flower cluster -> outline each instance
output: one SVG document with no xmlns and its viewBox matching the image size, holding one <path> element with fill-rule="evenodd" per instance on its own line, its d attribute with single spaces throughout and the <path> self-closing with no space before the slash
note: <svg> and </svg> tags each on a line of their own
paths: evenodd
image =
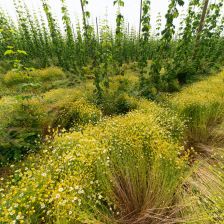
<svg viewBox="0 0 224 224">
<path fill-rule="evenodd" d="M 150 103 L 146 106 L 146 102 L 143 110 L 131 112 L 129 114 L 107 119 L 95 125 L 89 124 L 80 132 L 76 131 L 71 133 L 56 137 L 54 141 L 50 145 L 46 145 L 40 153 L 36 154 L 31 154 L 21 166 L 15 171 L 10 180 L 4 183 L 4 187 L 0 194 L 1 205 L 0 206 L 0 223 L 18 223 L 29 222 L 33 223 L 58 221 L 60 223 L 70 223 L 78 221 L 81 223 L 98 223 L 103 222 L 111 216 L 118 216 L 123 213 L 122 208 L 119 206 L 122 201 L 117 200 L 117 185 L 121 177 L 125 180 L 128 176 L 132 185 L 138 181 L 140 183 L 133 190 L 137 195 L 143 192 L 151 192 L 149 198 L 151 194 L 157 195 L 154 206 L 159 208 L 170 206 L 173 202 L 173 196 L 181 184 L 188 170 L 187 157 L 180 157 L 180 154 L 183 150 L 172 137 L 171 132 L 172 128 L 167 128 L 159 122 L 158 118 L 166 109 Z M 150 185 L 151 180 L 155 185 Z M 162 201 L 160 195 L 164 195 Z M 171 122 L 170 127 L 174 127 Z"/>
<path fill-rule="evenodd" d="M 224 113 L 224 81 L 223 83 L 224 76 L 224 72 L 222 72 L 216 76 L 212 76 L 202 81 L 196 83 L 186 88 L 171 99 L 171 103 L 178 112 L 188 120 L 188 134 L 189 138 L 197 142 L 207 142 L 211 136 L 211 129 L 218 123 L 223 119 Z"/>
</svg>

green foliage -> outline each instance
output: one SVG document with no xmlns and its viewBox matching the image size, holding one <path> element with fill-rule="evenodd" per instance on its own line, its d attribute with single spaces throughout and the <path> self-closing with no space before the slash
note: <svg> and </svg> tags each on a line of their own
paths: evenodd
<svg viewBox="0 0 224 224">
<path fill-rule="evenodd" d="M 96 96 L 99 104 L 102 100 L 102 99 L 105 89 L 109 87 L 109 65 L 113 63 L 112 52 L 112 46 L 110 42 L 111 35 L 107 20 L 104 20 L 102 26 L 102 30 L 100 34 L 100 38 L 101 50 L 99 51 L 96 50 L 98 55 L 95 59 L 93 66 L 97 66 L 93 69 L 95 75 L 95 79 L 94 81 L 96 89 Z"/>
<path fill-rule="evenodd" d="M 26 83 L 30 81 L 30 78 L 26 73 L 18 71 L 9 71 L 8 74 L 7 72 L 3 78 L 3 82 L 8 86 L 16 85 L 22 83 Z"/>
<path fill-rule="evenodd" d="M 19 50 L 14 50 L 14 47 L 12 46 L 7 46 L 8 51 L 7 49 L 4 53 L 4 56 L 8 57 L 9 62 L 12 63 L 12 67 L 15 69 L 19 71 L 20 70 L 24 70 L 25 68 L 23 64 L 22 63 L 22 56 L 26 56 L 29 55 L 25 52 L 27 51 Z"/>
<path fill-rule="evenodd" d="M 72 128 L 77 128 L 78 125 L 83 125 L 89 123 L 94 123 L 98 122 L 101 118 L 102 115 L 100 110 L 95 106 L 89 103 L 83 98 L 78 99 L 72 101 L 71 99 L 67 98 L 63 98 L 63 100 L 59 101 L 55 104 L 48 110 L 48 114 L 52 117 L 51 121 L 50 126 L 55 128 L 60 127 L 67 129 L 65 130 L 69 130 Z"/>
<path fill-rule="evenodd" d="M 13 0 L 17 15 L 16 24 L 1 10 L 0 19 L 0 167 L 16 161 L 22 161 L 12 173 L 5 183 L 0 183 L 0 223 L 92 223 L 96 224 L 127 223 L 221 223 L 223 219 L 223 146 L 224 132 L 223 73 L 188 87 L 168 100 L 167 104 L 159 105 L 142 98 L 140 96 L 165 102 L 166 95 L 160 92 L 170 92 L 179 91 L 182 85 L 221 68 L 224 61 L 224 29 L 223 0 L 210 1 L 204 24 L 201 24 L 203 0 L 189 0 L 187 14 L 180 18 L 179 11 L 186 1 L 182 0 L 171 0 L 165 18 L 167 23 L 161 32 L 161 14 L 158 15 L 155 36 L 152 31 L 150 13 L 151 1 L 143 0 L 141 23 L 142 30 L 139 37 L 122 14 L 123 0 L 115 0 L 113 5 L 117 6 L 116 30 L 111 29 L 107 20 L 101 21 L 99 27 L 96 19 L 96 32 L 91 21 L 91 14 L 88 10 L 88 0 L 80 0 L 82 12 L 82 25 L 77 21 L 75 31 L 73 26 L 65 0 L 60 0 L 62 17 L 63 30 L 59 27 L 60 21 L 56 20 L 48 0 L 41 0 L 42 8 L 39 13 L 30 11 L 23 0 Z M 174 26 L 177 19 L 181 19 L 179 30 Z M 77 88 L 71 87 L 81 82 Z M 194 150 L 189 146 L 195 146 Z"/>
<path fill-rule="evenodd" d="M 137 93 L 136 89 L 138 89 L 138 81 L 137 77 L 133 76 L 129 75 L 131 76 L 117 76 L 110 79 L 110 88 L 105 89 L 100 102 L 101 103 L 97 102 L 98 106 L 101 108 L 102 112 L 106 115 L 120 114 L 124 114 L 137 108 L 137 100 L 131 96 L 135 96 L 139 93 Z M 93 94 L 91 101 L 95 102 L 94 96 Z"/>
<path fill-rule="evenodd" d="M 0 222 L 9 223 L 16 218 L 21 221 L 35 223 L 46 222 L 73 223 L 115 223 L 120 222 L 124 223 L 143 222 L 158 223 L 158 218 L 162 223 L 183 222 L 205 223 L 220 221 L 223 216 L 223 190 L 222 160 L 223 150 L 212 154 L 212 160 L 206 161 L 202 160 L 195 169 L 191 167 L 197 157 L 195 151 L 187 148 L 186 144 L 182 146 L 185 140 L 189 145 L 196 142 L 205 143 L 218 140 L 221 144 L 223 140 L 223 132 L 222 128 L 224 107 L 223 102 L 223 73 L 185 88 L 182 92 L 171 98 L 172 109 L 166 107 L 170 105 L 159 105 L 145 99 L 133 97 L 138 95 L 139 80 L 136 75 L 127 73 L 123 76 L 115 76 L 110 78 L 110 88 L 104 92 L 102 104 L 95 106 L 89 100 L 95 101 L 94 86 L 90 81 L 74 89 L 58 89 L 47 92 L 40 97 L 27 96 L 17 97 L 3 97 L 0 101 L 0 119 L 4 121 L 0 123 L 0 158 L 4 163 L 14 159 L 20 159 L 29 152 L 26 158 L 1 187 L 0 194 Z M 38 153 L 30 153 L 40 148 L 36 143 L 43 135 L 46 143 Z M 101 106 L 102 112 L 107 115 L 124 114 L 115 117 L 102 119 L 102 113 L 96 106 Z M 197 146 L 196 150 L 208 150 L 206 146 Z"/>
<path fill-rule="evenodd" d="M 205 143 L 209 142 L 212 135 L 213 130 L 223 119 L 224 108 L 223 99 L 223 73 L 221 73 L 217 76 L 208 78 L 208 79 L 195 84 L 187 88 L 182 92 L 173 98 L 172 102 L 175 106 L 177 111 L 179 111 L 181 115 L 186 117 L 187 120 L 189 120 L 188 125 L 189 126 L 187 135 L 191 143 L 197 142 L 195 143 L 201 142 Z"/>
<path fill-rule="evenodd" d="M 69 69 L 74 71 L 78 68 L 76 68 L 75 58 L 73 53 L 75 50 L 75 45 L 74 34 L 72 28 L 72 26 L 68 11 L 67 7 L 65 3 L 65 0 L 61 0 L 62 4 L 61 11 L 63 16 L 62 17 L 62 18 L 66 33 L 65 42 L 66 46 L 65 51 L 65 55 L 67 56 L 67 60 L 65 61 L 66 65 L 65 65 L 67 70 L 69 70 Z"/>
<path fill-rule="evenodd" d="M 17 84 L 28 83 L 43 83 L 47 81 L 61 80 L 66 78 L 66 76 L 64 72 L 59 68 L 55 67 L 48 67 L 50 68 L 39 70 L 38 69 L 31 71 L 10 71 L 4 75 L 3 80 L 4 84 L 8 86 L 19 85 Z"/>
<path fill-rule="evenodd" d="M 28 153 L 29 153 L 38 149 L 38 143 L 48 135 L 52 133 L 51 127 L 59 130 L 63 129 L 67 131 L 71 129 L 78 128 L 79 125 L 84 125 L 88 123 L 97 123 L 102 117 L 101 111 L 84 99 L 81 90 L 58 89 L 46 93 L 41 97 L 31 95 L 27 95 L 15 97 L 3 97 L 0 101 L 0 121 L 1 119 L 0 128 L 1 139 L 0 148 L 0 165 L 4 165 L 15 160 L 19 160 Z"/>
<path fill-rule="evenodd" d="M 150 28 L 151 30 L 150 21 L 150 16 L 149 12 L 150 8 L 150 1 L 143 1 L 143 5 L 142 12 L 143 10 L 141 21 L 142 33 L 142 37 L 140 37 L 140 56 L 138 65 L 140 69 L 140 90 L 142 93 L 145 92 L 144 89 L 147 84 L 146 83 L 146 76 L 145 78 L 146 72 L 147 74 L 146 68 L 148 64 L 148 55 L 146 50 L 144 49 L 147 49 L 150 35 Z M 145 96 L 145 93 L 144 94 Z"/>
<path fill-rule="evenodd" d="M 56 80 L 65 79 L 66 77 L 66 76 L 62 69 L 57 67 L 51 67 L 41 70 L 35 70 L 28 73 L 28 75 L 34 79 L 35 80 L 43 82 L 48 81 L 52 81 Z"/>
<path fill-rule="evenodd" d="M 63 57 L 64 49 L 64 44 L 61 32 L 60 33 L 59 27 L 55 19 L 54 18 L 47 0 L 42 0 L 43 8 L 45 14 L 47 18 L 49 30 L 50 30 L 50 33 L 48 34 L 51 38 L 52 49 L 51 56 L 58 58 L 56 63 L 62 67 L 66 67 L 65 61 Z M 48 41 L 50 41 L 49 39 L 48 37 Z M 47 36 L 46 34 L 45 36 Z"/>
<path fill-rule="evenodd" d="M 40 139 L 41 130 L 46 118 L 43 107 L 38 101 L 32 100 L 25 100 L 7 97 L 1 99 L 0 104 L 1 112 L 0 117 L 1 121 L 0 128 L 1 137 L 0 150 L 0 164 L 1 166 L 13 160 L 20 160 L 23 156 L 29 152 L 38 148 L 38 144 L 37 143 Z"/>
<path fill-rule="evenodd" d="M 186 2 L 182 0 L 172 0 L 169 4 L 168 10 L 165 16 L 166 22 L 165 28 L 161 31 L 161 15 L 158 16 L 155 29 L 150 25 L 150 1 L 143 0 L 141 24 L 142 30 L 141 38 L 138 37 L 134 28 L 131 28 L 128 22 L 124 20 L 121 10 L 124 5 L 124 1 L 118 0 L 114 1 L 114 5 L 118 7 L 116 21 L 116 29 L 114 32 L 106 21 L 101 27 L 96 19 L 96 31 L 90 22 L 91 14 L 87 9 L 89 1 L 80 0 L 82 11 L 82 27 L 77 21 L 76 30 L 74 30 L 65 0 L 61 0 L 62 23 L 63 23 L 64 33 L 60 28 L 54 16 L 47 0 L 42 0 L 42 12 L 30 12 L 23 0 L 14 1 L 18 19 L 18 27 L 2 11 L 0 17 L 1 26 L 0 29 L 0 51 L 1 57 L 6 53 L 5 57 L 10 58 L 14 57 L 16 66 L 21 68 L 30 67 L 34 67 L 59 66 L 73 73 L 73 82 L 85 78 L 83 75 L 83 67 L 90 67 L 95 78 L 96 95 L 99 101 L 108 85 L 108 67 L 110 63 L 114 68 L 114 72 L 118 74 L 123 74 L 122 64 L 137 61 L 138 62 L 141 74 L 140 77 L 141 80 L 140 91 L 145 97 L 153 98 L 162 91 L 168 91 L 170 92 L 178 90 L 180 85 L 184 84 L 199 74 L 203 73 L 207 74 L 219 69 L 223 63 L 223 15 L 222 17 L 223 4 L 222 0 L 210 3 L 203 27 L 198 40 L 198 31 L 201 15 L 202 1 L 196 0 L 189 1 L 187 14 L 181 18 L 179 14 L 180 9 Z M 181 20 L 179 30 L 175 26 L 175 20 Z M 147 60 L 151 60 L 151 68 L 147 69 Z M 47 19 L 47 25 L 46 22 L 42 14 L 43 11 Z M 7 46 L 13 46 L 13 49 L 7 49 Z M 156 29 L 156 34 L 150 33 Z M 18 53 L 20 57 L 15 57 Z"/>
<path fill-rule="evenodd" d="M 122 0 L 116 0 L 115 2 L 114 0 L 114 5 L 117 5 L 118 7 L 116 20 L 116 24 L 115 41 L 115 55 L 117 62 L 118 60 L 119 66 L 122 66 L 123 62 L 122 53 L 122 46 L 123 34 L 122 25 L 124 21 L 124 17 L 121 13 L 121 7 L 124 7 L 124 1 Z"/>
<path fill-rule="evenodd" d="M 113 93 L 108 93 L 104 95 L 104 97 L 100 106 L 102 110 L 105 115 L 122 114 L 124 114 L 133 110 L 137 108 L 137 101 L 136 99 L 131 97 L 127 94 L 123 93 L 111 92 Z"/>
</svg>

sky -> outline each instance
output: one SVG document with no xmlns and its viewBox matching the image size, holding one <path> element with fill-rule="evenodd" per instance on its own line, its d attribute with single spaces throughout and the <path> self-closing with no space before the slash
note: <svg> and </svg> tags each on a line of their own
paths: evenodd
<svg viewBox="0 0 224 224">
<path fill-rule="evenodd" d="M 91 20 L 94 24 L 97 16 L 99 21 L 104 18 L 107 12 L 108 16 L 108 20 L 110 25 L 115 26 L 115 20 L 117 8 L 113 6 L 113 0 L 89 0 L 88 10 L 91 14 Z M 129 22 L 130 27 L 134 27 L 138 30 L 139 22 L 139 16 L 140 0 L 124 0 L 126 6 L 122 9 L 122 13 L 124 16 L 125 20 Z M 156 18 L 159 11 L 164 16 L 168 8 L 169 0 L 151 0 L 151 23 L 154 28 L 156 23 Z M 81 19 L 81 13 L 80 0 L 66 0 L 66 1 L 73 24 L 76 24 L 78 18 Z M 13 4 L 13 0 L 0 0 L 0 8 L 6 10 L 10 16 L 16 19 L 16 13 Z M 60 0 L 48 0 L 49 3 L 55 16 L 61 21 L 61 5 Z M 24 0 L 30 9 L 38 10 L 41 6 L 41 0 Z M 59 23 L 62 25 L 62 22 Z"/>
</svg>

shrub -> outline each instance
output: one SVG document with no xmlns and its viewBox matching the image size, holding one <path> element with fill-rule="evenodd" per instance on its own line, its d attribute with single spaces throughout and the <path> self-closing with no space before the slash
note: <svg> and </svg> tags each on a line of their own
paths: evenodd
<svg viewBox="0 0 224 224">
<path fill-rule="evenodd" d="M 136 62 L 131 62 L 131 64 L 130 62 L 128 66 L 131 70 L 135 71 L 139 71 L 138 67 L 138 63 Z"/>
<path fill-rule="evenodd" d="M 72 127 L 79 125 L 83 125 L 89 123 L 95 123 L 100 120 L 102 115 L 100 110 L 95 106 L 86 100 L 84 92 L 80 87 L 75 89 L 60 89 L 52 90 L 44 94 L 43 98 L 45 102 L 48 114 L 50 118 L 49 121 L 49 125 L 53 127 L 60 126 L 68 130 Z"/>
<path fill-rule="evenodd" d="M 85 99 L 81 98 L 81 99 L 74 101 L 62 101 L 57 103 L 56 107 L 52 108 L 52 111 L 49 112 L 55 114 L 53 115 L 53 119 L 50 125 L 50 126 L 54 127 L 58 127 L 59 126 L 64 128 L 68 130 L 73 127 L 77 127 L 79 125 L 83 125 L 89 123 L 95 123 L 101 119 L 102 115 L 100 110 L 95 106 L 87 102 Z"/>
<path fill-rule="evenodd" d="M 110 79 L 110 88 L 105 90 L 102 97 L 101 101 L 98 103 L 100 107 L 105 115 L 122 114 L 124 114 L 137 108 L 137 100 L 133 96 L 137 96 L 138 92 L 137 91 L 138 79 L 136 76 L 132 75 L 129 75 L 125 76 L 116 76 Z M 94 94 L 92 98 L 93 103 L 95 100 Z"/>
<path fill-rule="evenodd" d="M 101 119 L 102 115 L 100 110 L 95 106 L 87 101 L 82 97 L 83 93 L 77 89 L 59 89 L 50 91 L 44 94 L 43 97 L 30 97 L 23 99 L 23 97 L 3 97 L 0 101 L 0 121 L 1 119 L 0 128 L 0 164 L 3 165 L 8 162 L 20 159 L 29 152 L 38 149 L 38 145 L 36 143 L 40 141 L 46 135 L 51 134 L 51 128 L 56 128 L 69 130 L 70 128 L 77 127 L 80 125 L 84 125 L 88 123 L 95 123 Z"/>
<path fill-rule="evenodd" d="M 17 84 L 31 83 L 46 82 L 65 79 L 66 77 L 65 73 L 60 68 L 56 67 L 48 67 L 50 68 L 42 69 L 37 69 L 33 71 L 27 72 L 29 71 L 10 71 L 3 77 L 3 81 L 5 85 L 10 86 L 19 85 Z"/>
<path fill-rule="evenodd" d="M 181 90 L 180 89 L 180 85 L 178 80 L 176 79 L 174 79 L 170 81 L 169 80 L 167 90 L 169 92 L 173 92 Z"/>
<path fill-rule="evenodd" d="M 190 141 L 197 142 L 201 142 L 205 143 L 209 141 L 214 127 L 218 124 L 222 122 L 224 113 L 224 73 L 220 73 L 219 75 L 210 77 L 207 80 L 201 81 L 186 88 L 182 92 L 177 94 L 176 96 L 171 99 L 172 103 L 176 109 L 183 116 L 188 120 L 188 132 L 187 134 Z"/>
<path fill-rule="evenodd" d="M 87 78 L 88 79 L 94 79 L 93 68 L 92 70 L 91 66 L 86 66 L 82 67 L 81 73 L 82 71 L 82 76 Z"/>
<path fill-rule="evenodd" d="M 183 158 L 178 158 L 178 154 L 183 150 L 177 147 L 168 136 L 168 131 L 159 127 L 155 121 L 156 113 L 144 113 L 134 112 L 123 118 L 117 118 L 107 123 L 106 130 L 110 131 L 110 127 L 114 131 L 106 138 L 109 143 L 109 151 L 100 157 L 97 168 L 98 176 L 104 193 L 109 200 L 114 206 L 117 217 L 121 223 L 159 223 L 160 221 L 167 222 L 176 218 L 168 215 L 175 211 L 170 207 L 175 197 L 174 194 L 181 186 L 181 178 L 185 176 L 187 170 L 187 166 Z"/>
<path fill-rule="evenodd" d="M 31 81 L 31 76 L 30 78 L 26 72 L 12 71 L 8 71 L 10 72 L 7 72 L 3 78 L 3 83 L 7 85 L 7 86 L 11 86 L 16 85 L 23 83 L 27 83 Z"/>
<path fill-rule="evenodd" d="M 142 111 L 142 112 L 151 114 L 155 114 L 154 118 L 156 123 L 166 130 L 167 130 L 167 134 L 173 141 L 178 142 L 183 142 L 184 134 L 184 132 L 186 128 L 186 121 L 181 117 L 179 115 L 176 111 L 169 108 L 169 105 L 162 105 L 158 106 L 156 103 L 148 101 L 149 100 L 140 99 L 142 100 L 138 100 L 137 110 Z"/>
<path fill-rule="evenodd" d="M 136 74 L 130 72 L 125 75 L 126 76 L 120 76 L 122 75 L 115 76 L 110 79 L 110 87 L 111 91 L 118 92 L 124 92 L 130 95 L 134 96 L 138 95 L 137 88 L 139 84 L 139 80 Z"/>
<path fill-rule="evenodd" d="M 43 98 L 46 102 L 46 103 L 54 105 L 55 104 L 60 101 L 73 101 L 83 97 L 84 97 L 85 92 L 78 88 L 72 89 L 71 87 L 70 89 L 66 88 L 60 88 L 58 89 L 54 89 L 47 92 L 43 94 Z"/>
<path fill-rule="evenodd" d="M 116 93 L 108 93 L 106 94 L 105 94 L 100 105 L 100 107 L 105 115 L 124 114 L 133 110 L 137 108 L 137 101 L 135 98 L 131 97 L 127 94 L 123 93 L 118 94 Z"/>
<path fill-rule="evenodd" d="M 6 62 L 1 60 L 0 63 L 0 77 L 3 73 L 4 75 L 10 68 L 10 64 Z"/>
<path fill-rule="evenodd" d="M 55 67 L 48 67 L 50 68 L 43 69 L 39 69 L 29 72 L 29 75 L 35 80 L 42 81 L 40 82 L 51 81 L 65 79 L 66 77 L 65 73 L 63 72 L 61 68 Z"/>
<path fill-rule="evenodd" d="M 14 160 L 18 160 L 22 158 L 26 154 L 30 151 L 37 149 L 37 142 L 42 132 L 42 128 L 45 121 L 46 116 L 44 113 L 44 109 L 39 101 L 35 99 L 31 100 L 25 100 L 6 97 L 0 101 L 0 118 L 1 122 L 0 127 L 0 165 L 3 165 Z"/>
<path fill-rule="evenodd" d="M 62 223 L 132 223 L 136 222 L 143 223 L 159 223 L 160 221 L 169 222 L 179 216 L 178 209 L 179 199 L 178 195 L 182 190 L 183 181 L 188 171 L 187 158 L 179 157 L 183 149 L 170 138 L 168 132 L 155 122 L 156 113 L 132 112 L 125 116 L 119 116 L 105 121 L 95 126 L 89 125 L 81 132 L 75 132 L 58 137 L 38 155 L 30 155 L 23 168 L 15 171 L 11 181 L 6 183 L 0 194 L 1 203 L 0 208 L 0 222 L 10 223 L 17 218 L 25 222 L 38 223 L 44 220 L 47 223 L 55 222 Z M 16 206 L 16 209 L 10 210 Z"/>
</svg>

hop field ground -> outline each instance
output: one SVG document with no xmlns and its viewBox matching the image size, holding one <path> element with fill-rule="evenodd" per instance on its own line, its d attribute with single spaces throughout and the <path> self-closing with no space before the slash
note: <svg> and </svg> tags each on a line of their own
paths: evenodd
<svg viewBox="0 0 224 224">
<path fill-rule="evenodd" d="M 25 159 L 19 163 L 11 164 L 11 175 L 1 179 L 0 206 L 0 223 L 132 223 L 223 223 L 223 191 L 224 187 L 223 168 L 223 138 L 224 134 L 223 125 L 223 102 L 224 73 L 222 72 L 185 88 L 174 96 L 164 97 L 161 103 L 152 102 L 142 98 L 137 98 L 132 94 L 137 82 L 133 82 L 135 76 L 116 77 L 112 88 L 107 96 L 113 96 L 111 102 L 116 102 L 116 96 L 121 103 L 113 104 L 125 109 L 121 115 L 115 110 L 105 110 L 108 104 L 97 106 L 92 102 L 90 83 L 86 84 L 89 90 L 84 96 L 82 89 L 87 87 L 53 89 L 43 94 L 43 107 L 37 106 L 42 116 L 50 109 L 55 126 L 60 124 L 61 128 L 45 138 L 45 143 L 40 145 L 38 152 L 29 152 Z M 5 106 L 1 116 L 5 114 L 14 114 L 20 111 L 21 102 L 10 95 L 1 99 L 1 105 Z M 39 99 L 33 98 L 25 101 L 30 105 L 36 105 Z M 71 124 L 71 117 L 76 127 L 72 129 L 65 124 Z M 128 88 L 120 93 L 119 87 L 125 84 Z M 37 125 L 41 128 L 48 125 L 44 122 Z M 15 118 L 9 116 L 10 121 L 5 122 L 15 122 Z M 128 79 L 133 81 L 128 85 Z M 22 105 L 26 104 L 23 98 Z"/>
</svg>

